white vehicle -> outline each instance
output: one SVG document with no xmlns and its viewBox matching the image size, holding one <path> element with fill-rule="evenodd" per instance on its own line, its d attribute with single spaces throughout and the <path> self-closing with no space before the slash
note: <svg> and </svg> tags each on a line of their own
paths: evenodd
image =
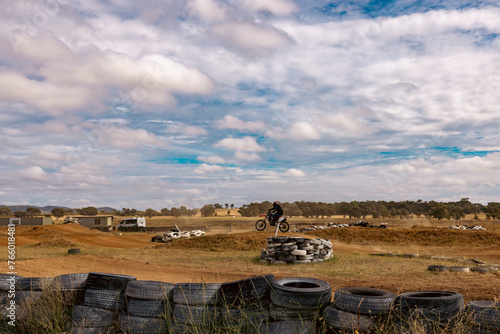
<svg viewBox="0 0 500 334">
<path fill-rule="evenodd" d="M 131 218 L 125 219 L 120 222 L 118 226 L 118 230 L 139 231 L 146 231 L 146 221 L 144 217 L 135 217 Z"/>
</svg>

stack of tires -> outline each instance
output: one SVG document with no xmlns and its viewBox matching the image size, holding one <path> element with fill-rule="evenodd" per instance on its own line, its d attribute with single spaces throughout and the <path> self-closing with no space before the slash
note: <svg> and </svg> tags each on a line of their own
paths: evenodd
<svg viewBox="0 0 500 334">
<path fill-rule="evenodd" d="M 222 317 L 222 306 L 223 299 L 220 292 L 221 283 L 179 283 L 174 285 L 173 294 L 174 307 L 173 314 L 173 318 L 174 322 L 172 328 L 173 333 L 192 333 L 190 332 L 208 333 L 213 332 L 220 325 Z"/>
<path fill-rule="evenodd" d="M 270 316 L 273 321 L 265 325 L 261 325 L 260 331 L 267 333 L 299 333 L 303 334 L 316 333 L 317 324 L 320 317 L 325 306 L 329 304 L 332 296 L 331 288 L 329 284 L 325 281 L 313 278 L 296 277 L 284 278 L 272 282 L 271 291 L 271 295 Z"/>
<path fill-rule="evenodd" d="M 107 333 L 112 330 L 113 325 L 117 312 L 125 310 L 126 306 L 125 289 L 129 282 L 136 280 L 135 277 L 123 275 L 92 272 L 88 274 L 83 305 L 75 305 L 72 316 L 73 324 L 73 334 Z"/>
<path fill-rule="evenodd" d="M 67 274 L 56 276 L 53 281 L 51 285 L 51 291 L 57 295 L 61 297 L 61 299 L 65 304 L 72 305 L 78 305 L 83 303 L 88 273 L 76 273 L 72 274 Z"/>
<path fill-rule="evenodd" d="M 267 243 L 267 248 L 262 250 L 260 258 L 262 263 L 283 264 L 288 263 L 301 264 L 322 262 L 323 261 L 331 258 L 332 254 L 332 245 L 330 241 L 321 239 L 308 239 L 300 237 L 293 237 L 280 236 L 276 237 L 269 237 Z"/>
<path fill-rule="evenodd" d="M 222 314 L 223 326 L 228 332 L 251 333 L 256 333 L 260 325 L 268 323 L 269 317 L 269 312 L 271 284 L 275 281 L 275 277 L 271 274 L 268 274 L 245 279 L 221 284 L 220 292 L 223 300 L 223 312 Z"/>
<path fill-rule="evenodd" d="M 36 304 L 42 295 L 44 290 L 50 286 L 54 278 L 38 277 L 23 277 L 17 282 L 16 287 L 15 299 L 17 311 L 16 318 L 20 320 L 25 319 L 29 314 L 33 312 L 36 307 Z"/>
<path fill-rule="evenodd" d="M 424 331 L 438 331 L 442 327 L 448 325 L 460 316 L 464 306 L 464 300 L 462 295 L 456 292 L 442 291 L 419 291 L 403 293 L 395 299 L 395 308 L 398 315 L 398 321 L 403 328 L 419 328 Z"/>
<path fill-rule="evenodd" d="M 467 310 L 471 315 L 474 322 L 474 328 L 472 331 L 473 334 L 491 334 L 500 332 L 500 302 L 490 301 L 472 301 L 467 304 Z"/>
<path fill-rule="evenodd" d="M 334 299 L 332 303 L 324 309 L 323 316 L 326 326 L 336 331 L 359 331 L 357 332 L 367 331 L 374 327 L 376 318 L 382 315 L 389 313 L 396 294 L 391 292 L 379 289 L 354 287 L 346 287 L 335 290 Z"/>
<path fill-rule="evenodd" d="M 173 290 L 174 284 L 166 282 L 152 281 L 144 281 L 136 280 L 128 283 L 126 289 L 126 293 L 128 300 L 128 313 L 120 313 L 118 316 L 118 324 L 122 332 L 130 334 L 149 334 L 166 333 L 171 319 L 172 311 Z"/>
<path fill-rule="evenodd" d="M 15 291 L 15 287 L 19 280 L 23 278 L 22 276 L 2 274 L 0 276 L 0 319 L 3 320 L 11 313 L 7 308 L 10 304 L 9 291 Z M 16 311 L 14 310 L 11 312 L 13 313 Z"/>
</svg>

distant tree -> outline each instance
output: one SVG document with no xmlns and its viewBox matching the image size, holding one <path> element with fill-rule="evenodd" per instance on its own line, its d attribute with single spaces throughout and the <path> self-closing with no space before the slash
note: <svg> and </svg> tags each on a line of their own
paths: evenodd
<svg viewBox="0 0 500 334">
<path fill-rule="evenodd" d="M 284 203 L 282 207 L 286 216 L 292 217 L 296 216 L 300 216 L 302 215 L 302 211 L 300 210 L 299 206 L 293 203 Z"/>
<path fill-rule="evenodd" d="M 32 207 L 30 207 L 26 209 L 26 211 L 28 214 L 28 215 L 32 217 L 37 215 L 41 214 L 41 210 L 38 208 Z"/>
<path fill-rule="evenodd" d="M 144 215 L 150 218 L 154 216 L 158 215 L 158 212 L 152 209 L 153 208 L 149 208 L 144 211 Z"/>
<path fill-rule="evenodd" d="M 66 211 L 62 208 L 55 208 L 51 210 L 51 214 L 57 218 L 58 219 L 62 217 L 66 214 Z"/>
<path fill-rule="evenodd" d="M 214 206 L 213 207 L 216 209 L 222 209 L 223 208 L 222 205 L 218 204 L 220 203 L 216 203 L 212 205 Z"/>
<path fill-rule="evenodd" d="M 229 205 L 228 203 L 225 203 L 225 208 L 228 209 Z"/>
<path fill-rule="evenodd" d="M 233 209 L 235 205 L 234 204 L 230 204 L 230 208 Z"/>
<path fill-rule="evenodd" d="M 15 217 L 19 218 L 24 217 L 25 217 L 29 214 L 27 212 L 23 211 L 15 211 L 14 213 Z"/>
<path fill-rule="evenodd" d="M 460 206 L 456 205 L 451 205 L 448 207 L 448 211 L 451 217 L 456 220 L 460 220 L 460 219 L 465 217 L 464 209 Z"/>
<path fill-rule="evenodd" d="M 188 209 L 186 213 L 186 214 L 188 217 L 195 216 L 197 214 L 197 210 L 193 209 Z"/>
<path fill-rule="evenodd" d="M 208 205 L 204 205 L 201 209 L 201 214 L 203 217 L 207 217 L 211 216 L 215 214 L 215 209 L 213 205 L 206 204 Z"/>
<path fill-rule="evenodd" d="M 161 211 L 161 215 L 164 216 L 169 216 L 171 215 L 170 210 L 166 208 L 162 208 Z"/>
<path fill-rule="evenodd" d="M 429 215 L 439 220 L 446 218 L 448 219 L 451 217 L 449 212 L 445 204 L 443 203 L 438 203 L 430 210 Z"/>
<path fill-rule="evenodd" d="M 171 215 L 175 217 L 176 218 L 180 217 L 181 215 L 181 210 L 179 208 L 173 207 L 172 207 L 170 211 Z"/>
<path fill-rule="evenodd" d="M 79 214 L 89 216 L 93 216 L 98 214 L 98 212 L 97 208 L 90 206 L 89 207 L 85 207 L 78 210 L 77 210 Z"/>
<path fill-rule="evenodd" d="M 1 207 L 0 208 L 0 215 L 8 215 L 12 213 L 11 209 L 9 207 L 5 206 Z"/>
<path fill-rule="evenodd" d="M 187 216 L 188 209 L 184 206 L 180 206 L 180 208 L 179 208 L 181 216 Z"/>
<path fill-rule="evenodd" d="M 500 218 L 500 203 L 496 202 L 489 202 L 487 206 L 487 212 L 490 216 L 491 218 L 496 219 Z"/>
</svg>

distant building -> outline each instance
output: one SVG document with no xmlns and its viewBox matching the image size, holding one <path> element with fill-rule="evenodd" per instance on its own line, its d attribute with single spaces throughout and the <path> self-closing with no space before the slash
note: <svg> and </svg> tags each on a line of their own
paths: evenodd
<svg viewBox="0 0 500 334">
<path fill-rule="evenodd" d="M 49 225 L 53 225 L 53 221 L 51 217 L 23 217 L 19 218 L 0 218 L 0 226 L 8 226 L 11 221 L 14 225 L 25 226 Z"/>
<path fill-rule="evenodd" d="M 89 228 L 93 228 L 98 229 L 104 231 L 111 231 L 117 229 L 113 224 L 113 216 L 73 216 L 65 218 L 65 224 L 69 220 L 77 221 L 81 225 Z"/>
</svg>

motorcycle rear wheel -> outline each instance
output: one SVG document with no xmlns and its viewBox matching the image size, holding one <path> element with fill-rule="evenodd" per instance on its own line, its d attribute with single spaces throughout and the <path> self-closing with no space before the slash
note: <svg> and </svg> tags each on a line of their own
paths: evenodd
<svg viewBox="0 0 500 334">
<path fill-rule="evenodd" d="M 289 231 L 289 227 L 290 228 L 288 223 L 286 222 L 282 222 L 281 224 L 280 222 L 279 230 L 283 233 L 285 233 Z"/>
</svg>

